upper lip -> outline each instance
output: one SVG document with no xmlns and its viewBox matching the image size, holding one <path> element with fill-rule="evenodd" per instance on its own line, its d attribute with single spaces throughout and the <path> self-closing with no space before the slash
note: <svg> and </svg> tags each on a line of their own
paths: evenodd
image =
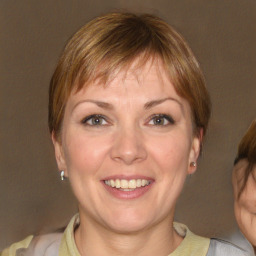
<svg viewBox="0 0 256 256">
<path fill-rule="evenodd" d="M 108 176 L 102 179 L 103 181 L 106 180 L 112 180 L 121 179 L 119 180 L 123 179 L 127 180 L 138 179 L 143 179 L 152 181 L 155 180 L 151 177 L 146 176 L 142 175 L 110 175 L 112 176 Z"/>
</svg>

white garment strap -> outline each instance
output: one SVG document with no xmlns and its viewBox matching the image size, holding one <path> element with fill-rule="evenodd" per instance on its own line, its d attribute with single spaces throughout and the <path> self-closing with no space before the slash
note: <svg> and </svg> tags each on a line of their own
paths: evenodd
<svg viewBox="0 0 256 256">
<path fill-rule="evenodd" d="M 224 240 L 212 238 L 210 242 L 209 250 L 208 251 L 206 256 L 255 256 L 250 253 L 239 247 Z"/>
<path fill-rule="evenodd" d="M 29 248 L 22 248 L 17 250 L 16 252 L 16 256 L 58 256 L 59 249 L 63 233 L 51 233 L 53 234 L 42 235 L 34 237 L 28 247 Z"/>
</svg>

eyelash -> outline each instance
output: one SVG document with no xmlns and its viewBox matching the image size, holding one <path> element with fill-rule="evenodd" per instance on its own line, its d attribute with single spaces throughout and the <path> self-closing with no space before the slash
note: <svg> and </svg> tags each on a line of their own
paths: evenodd
<svg viewBox="0 0 256 256">
<path fill-rule="evenodd" d="M 94 115 L 90 115 L 84 118 L 81 122 L 83 124 L 89 126 L 103 126 L 108 125 L 108 122 L 106 117 L 102 115 L 96 114 L 92 114 Z M 97 124 L 91 124 L 93 123 L 89 124 L 88 122 L 93 120 L 93 118 L 103 121 L 107 122 L 105 123 L 107 124 L 101 124 L 103 123 Z"/>
<path fill-rule="evenodd" d="M 156 126 L 166 126 L 170 125 L 175 124 L 175 122 L 173 118 L 169 115 L 165 114 L 156 114 L 152 116 L 149 119 L 149 125 Z M 163 124 L 150 124 L 150 122 L 157 119 L 157 118 L 160 119 L 165 119 Z M 169 123 L 165 123 L 166 120 Z"/>
<path fill-rule="evenodd" d="M 155 114 L 149 117 L 149 121 L 147 123 L 151 126 L 166 126 L 170 125 L 175 124 L 175 122 L 173 118 L 169 115 L 165 114 Z M 109 125 L 109 121 L 108 120 L 105 116 L 98 114 L 94 114 L 88 116 L 83 119 L 82 119 L 81 123 L 88 126 L 105 126 Z M 155 120 L 156 122 L 157 118 L 159 120 L 161 119 L 165 122 L 163 123 L 156 123 L 150 124 L 150 122 Z M 93 118 L 100 120 L 100 123 L 92 123 L 88 124 L 90 123 L 88 122 L 93 120 Z M 105 121 L 105 125 L 101 123 Z M 167 120 L 167 124 L 166 122 Z"/>
</svg>

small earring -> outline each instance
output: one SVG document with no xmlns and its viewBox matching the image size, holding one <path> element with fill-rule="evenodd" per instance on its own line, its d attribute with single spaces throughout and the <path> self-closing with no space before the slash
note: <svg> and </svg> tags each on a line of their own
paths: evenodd
<svg viewBox="0 0 256 256">
<path fill-rule="evenodd" d="M 64 181 L 66 179 L 65 174 L 63 169 L 60 173 L 60 177 L 61 181 Z"/>
<path fill-rule="evenodd" d="M 195 163 L 194 161 L 190 163 L 190 167 L 196 167 L 197 166 L 196 161 Z"/>
</svg>

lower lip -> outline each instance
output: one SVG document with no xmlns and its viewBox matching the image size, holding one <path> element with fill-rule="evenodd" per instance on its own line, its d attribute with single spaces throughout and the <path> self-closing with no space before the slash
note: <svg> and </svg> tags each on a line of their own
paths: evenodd
<svg viewBox="0 0 256 256">
<path fill-rule="evenodd" d="M 125 191 L 115 188 L 112 187 L 105 184 L 103 180 L 102 182 L 107 191 L 113 196 L 119 199 L 134 199 L 138 198 L 142 196 L 148 191 L 152 188 L 153 182 L 146 186 L 137 188 L 131 191 Z"/>
</svg>

